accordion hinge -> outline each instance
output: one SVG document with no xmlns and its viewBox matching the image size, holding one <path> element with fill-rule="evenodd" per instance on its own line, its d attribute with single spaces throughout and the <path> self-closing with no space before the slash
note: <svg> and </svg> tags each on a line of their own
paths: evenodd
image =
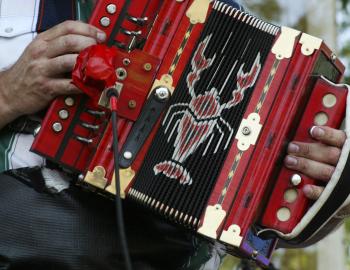
<svg viewBox="0 0 350 270">
<path fill-rule="evenodd" d="M 291 28 L 285 27 L 281 27 L 281 33 L 277 39 L 273 47 L 272 48 L 272 53 L 275 54 L 277 59 L 281 60 L 286 58 L 287 59 L 291 58 L 293 52 L 296 39 L 299 35 L 301 32 L 297 30 Z"/>
<path fill-rule="evenodd" d="M 127 188 L 131 182 L 135 175 L 135 171 L 133 170 L 129 167 L 129 168 L 119 170 L 120 178 L 120 197 L 124 199 L 126 197 L 126 193 L 125 192 Z M 115 174 L 113 174 L 113 177 L 110 185 L 107 186 L 105 190 L 108 192 L 113 194 L 116 195 L 115 180 Z"/>
<path fill-rule="evenodd" d="M 104 189 L 107 183 L 107 179 L 105 178 L 106 174 L 106 171 L 104 167 L 100 166 L 96 166 L 91 173 L 91 171 L 88 171 L 83 181 L 95 187 L 102 189 Z"/>
<path fill-rule="evenodd" d="M 229 244 L 233 246 L 238 247 L 241 245 L 243 238 L 240 234 L 241 234 L 241 228 L 237 225 L 234 224 L 229 227 L 228 230 L 224 230 L 221 235 L 220 240 L 221 241 L 225 243 Z"/>
<path fill-rule="evenodd" d="M 315 50 L 319 50 L 322 44 L 323 40 L 319 38 L 312 36 L 308 34 L 303 33 L 299 41 L 302 46 L 301 50 L 302 52 L 305 56 L 309 56 L 313 54 Z"/>
<path fill-rule="evenodd" d="M 198 233 L 204 235 L 213 239 L 217 239 L 218 238 L 217 231 L 220 226 L 226 215 L 226 211 L 223 210 L 221 204 L 216 204 L 218 205 L 211 206 L 207 206 L 202 226 L 198 229 Z"/>
<path fill-rule="evenodd" d="M 153 85 L 149 94 L 151 94 L 153 90 L 159 87 L 164 87 L 168 89 L 171 94 L 172 94 L 175 88 L 174 89 L 173 82 L 173 77 L 169 74 L 163 74 L 160 79 L 161 80 L 155 80 Z"/>
<path fill-rule="evenodd" d="M 189 19 L 192 25 L 193 24 L 204 23 L 206 19 L 209 8 L 209 7 L 211 0 L 194 0 L 190 7 L 189 8 L 186 13 L 186 15 Z"/>
<path fill-rule="evenodd" d="M 243 119 L 236 135 L 236 139 L 238 140 L 237 145 L 238 149 L 242 151 L 244 151 L 248 150 L 251 145 L 255 145 L 256 142 L 259 136 L 262 126 L 260 123 L 260 118 L 259 114 L 255 113 L 251 113 L 248 117 L 247 119 Z"/>
</svg>

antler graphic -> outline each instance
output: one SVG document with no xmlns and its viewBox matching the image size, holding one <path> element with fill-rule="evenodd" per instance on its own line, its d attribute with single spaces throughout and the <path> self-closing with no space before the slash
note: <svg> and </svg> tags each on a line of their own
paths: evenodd
<svg viewBox="0 0 350 270">
<path fill-rule="evenodd" d="M 238 73 L 237 74 L 237 88 L 233 91 L 232 95 L 232 99 L 227 103 L 224 105 L 224 109 L 228 109 L 234 106 L 235 106 L 242 101 L 244 97 L 245 91 L 254 85 L 256 81 L 261 70 L 261 65 L 260 61 L 261 57 L 259 52 L 251 68 L 251 70 L 247 73 L 243 73 L 243 68 L 245 64 L 242 64 L 240 69 Z"/>
</svg>

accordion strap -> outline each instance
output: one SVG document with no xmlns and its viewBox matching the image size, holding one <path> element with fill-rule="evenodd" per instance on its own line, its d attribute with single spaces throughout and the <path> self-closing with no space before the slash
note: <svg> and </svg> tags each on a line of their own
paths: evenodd
<svg viewBox="0 0 350 270">
<path fill-rule="evenodd" d="M 341 208 L 350 203 L 350 186 L 349 182 L 350 168 L 349 152 L 350 152 L 350 86 L 342 84 L 335 84 L 324 78 L 329 84 L 339 87 L 345 87 L 348 89 L 346 114 L 345 119 L 345 131 L 347 138 L 343 146 L 340 158 L 331 179 L 325 188 L 320 197 L 310 208 L 291 233 L 286 234 L 279 231 L 268 229 L 261 230 L 258 234 L 264 234 L 268 232 L 273 232 L 275 233 L 290 244 L 298 244 L 306 242 L 315 237 L 332 218 L 336 216 L 337 213 Z"/>
</svg>

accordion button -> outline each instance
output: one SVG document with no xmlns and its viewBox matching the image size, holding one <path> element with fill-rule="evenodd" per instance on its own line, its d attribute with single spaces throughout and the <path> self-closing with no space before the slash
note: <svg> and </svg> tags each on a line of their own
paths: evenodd
<svg viewBox="0 0 350 270">
<path fill-rule="evenodd" d="M 133 156 L 131 152 L 127 151 L 126 152 L 125 151 L 123 155 L 125 159 L 130 160 Z"/>
<path fill-rule="evenodd" d="M 58 114 L 59 114 L 60 119 L 65 120 L 69 118 L 69 112 L 68 111 L 63 109 L 64 110 L 60 110 Z"/>
<path fill-rule="evenodd" d="M 298 194 L 297 190 L 293 189 L 288 189 L 284 194 L 284 199 L 287 203 L 291 203 L 295 202 L 298 196 Z"/>
<path fill-rule="evenodd" d="M 328 115 L 324 112 L 321 112 L 317 113 L 314 119 L 314 124 L 317 125 L 322 126 L 326 125 L 329 119 Z"/>
<path fill-rule="evenodd" d="M 66 97 L 64 102 L 66 103 L 64 104 L 70 107 L 74 106 L 75 102 L 73 98 L 71 97 Z"/>
<path fill-rule="evenodd" d="M 279 221 L 284 222 L 288 221 L 289 220 L 291 216 L 291 212 L 289 208 L 285 207 L 281 208 L 280 208 L 277 213 L 277 217 Z"/>
<path fill-rule="evenodd" d="M 57 122 L 56 122 L 52 125 L 52 129 L 53 127 L 54 132 L 58 133 L 62 131 L 63 129 L 63 127 L 61 123 Z"/>
<path fill-rule="evenodd" d="M 301 183 L 302 179 L 300 175 L 296 174 L 292 175 L 291 179 L 291 183 L 293 186 L 297 186 Z"/>
<path fill-rule="evenodd" d="M 108 27 L 109 26 L 111 22 L 109 18 L 107 17 L 102 17 L 100 20 L 100 24 L 104 27 Z"/>
<path fill-rule="evenodd" d="M 335 106 L 337 101 L 337 99 L 335 95 L 331 94 L 328 94 L 323 97 L 323 105 L 327 108 L 331 108 Z"/>
<path fill-rule="evenodd" d="M 117 8 L 115 4 L 109 4 L 106 8 L 107 12 L 110 14 L 115 14 L 117 10 Z"/>
</svg>

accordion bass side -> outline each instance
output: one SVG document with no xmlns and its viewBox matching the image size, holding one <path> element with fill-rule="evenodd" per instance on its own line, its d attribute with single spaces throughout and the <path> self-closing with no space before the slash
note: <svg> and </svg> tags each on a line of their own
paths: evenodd
<svg viewBox="0 0 350 270">
<path fill-rule="evenodd" d="M 342 152 L 343 159 L 319 200 L 313 204 L 302 194 L 302 187 L 307 184 L 315 184 L 315 180 L 282 167 L 287 143 L 293 140 L 312 142 L 309 131 L 313 125 L 327 125 L 338 129 L 345 116 L 348 87 L 338 84 L 345 68 L 322 40 L 290 28 L 272 25 L 221 1 L 198 0 L 168 1 L 111 1 L 99 1 L 89 22 L 107 32 L 109 46 L 99 45 L 86 49 L 80 54 L 73 76 L 73 81 L 86 94 L 56 99 L 50 107 L 31 150 L 64 167 L 79 174 L 81 184 L 99 193 L 116 194 L 109 105 L 105 90 L 112 87 L 119 91 L 118 116 L 118 138 L 120 142 L 120 174 L 122 195 L 174 222 L 213 240 L 223 242 L 233 254 L 254 258 L 260 265 L 268 265 L 270 256 L 279 238 L 292 244 L 302 243 L 313 237 L 346 201 L 349 191 L 341 171 L 346 170 L 347 145 Z"/>
</svg>

